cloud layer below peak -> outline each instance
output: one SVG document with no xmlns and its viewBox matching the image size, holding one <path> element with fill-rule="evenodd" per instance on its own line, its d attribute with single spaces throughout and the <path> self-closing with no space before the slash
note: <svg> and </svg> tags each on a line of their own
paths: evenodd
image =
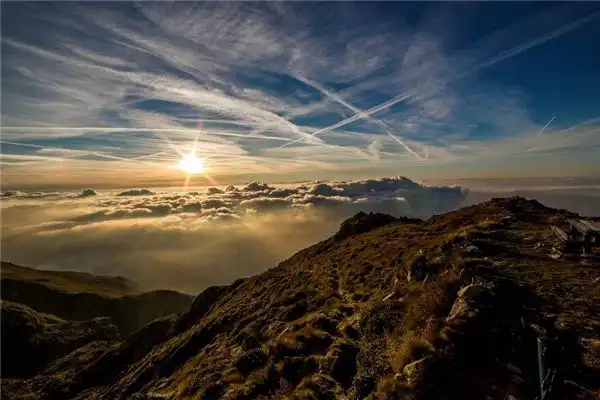
<svg viewBox="0 0 600 400">
<path fill-rule="evenodd" d="M 422 217 L 456 208 L 464 201 L 466 192 L 457 187 L 426 186 L 401 177 L 339 182 L 316 182 L 278 187 L 256 182 L 241 187 L 209 188 L 201 192 L 158 192 L 138 189 L 133 196 L 124 196 L 120 193 L 100 193 L 89 197 L 64 193 L 50 193 L 47 198 L 41 193 L 4 193 L 2 204 L 3 220 L 2 258 L 18 263 L 39 267 L 82 270 L 103 274 L 119 274 L 133 279 L 146 288 L 168 287 L 195 292 L 208 285 L 223 283 L 264 270 L 303 248 L 329 236 L 337 230 L 341 221 L 359 211 L 386 212 L 397 216 L 406 215 Z"/>
</svg>

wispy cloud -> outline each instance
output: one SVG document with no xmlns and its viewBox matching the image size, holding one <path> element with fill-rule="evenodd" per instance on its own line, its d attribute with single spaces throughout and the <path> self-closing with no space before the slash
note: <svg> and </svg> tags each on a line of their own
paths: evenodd
<svg viewBox="0 0 600 400">
<path fill-rule="evenodd" d="M 79 4 L 55 10 L 45 4 L 7 4 L 2 18 L 18 18 L 21 26 L 40 26 L 30 31 L 12 27 L 3 30 L 2 129 L 4 177 L 11 183 L 40 174 L 41 168 L 71 168 L 75 174 L 102 174 L 127 164 L 127 171 L 142 174 L 145 167 L 159 179 L 175 179 L 175 172 L 167 170 L 193 142 L 214 175 L 281 173 L 298 174 L 315 168 L 344 169 L 352 162 L 353 167 L 378 165 L 458 162 L 485 155 L 519 154 L 525 141 L 531 154 L 565 146 L 587 146 L 592 139 L 589 128 L 577 134 L 552 124 L 539 125 L 525 105 L 524 94 L 517 89 L 487 80 L 480 73 L 597 20 L 600 13 L 576 12 L 567 7 L 555 7 L 485 34 L 481 39 L 452 46 L 437 23 L 413 24 L 409 21 L 374 20 L 368 5 L 280 3 L 164 3 L 144 2 L 135 4 Z M 443 6 L 435 18 L 452 20 L 453 15 Z"/>
</svg>

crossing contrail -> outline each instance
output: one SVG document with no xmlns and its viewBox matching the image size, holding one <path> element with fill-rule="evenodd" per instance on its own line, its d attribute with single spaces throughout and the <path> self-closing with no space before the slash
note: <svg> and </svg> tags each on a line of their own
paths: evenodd
<svg viewBox="0 0 600 400">
<path fill-rule="evenodd" d="M 301 76 L 293 76 L 298 80 L 320 92 L 339 104 L 358 114 L 363 113 L 364 111 L 346 101 L 338 95 L 329 91 L 329 90 L 322 86 L 318 83 Z M 387 124 L 381 120 L 366 116 L 365 118 L 369 121 L 378 125 L 383 128 L 387 135 L 402 146 L 406 150 L 420 160 L 422 157 L 418 154 L 396 135 L 392 132 L 392 128 Z"/>
<path fill-rule="evenodd" d="M 441 88 L 451 81 L 459 79 L 471 74 L 483 68 L 494 65 L 499 62 L 513 57 L 525 51 L 543 44 L 583 25 L 589 22 L 598 16 L 600 12 L 595 12 L 587 16 L 580 18 L 545 34 L 523 43 L 488 59 L 474 65 L 470 70 L 439 84 Z M 369 117 L 371 115 L 382 111 L 394 105 L 410 98 L 417 92 L 414 90 L 402 93 L 380 104 L 362 112 L 358 112 L 353 116 L 326 127 L 320 129 L 312 133 L 311 136 L 315 136 L 349 124 L 358 120 Z M 303 140 L 303 138 L 298 138 L 279 147 L 287 147 Z"/>
<path fill-rule="evenodd" d="M 539 131 L 538 132 L 536 136 L 537 136 L 541 135 L 550 124 L 555 120 L 556 116 L 554 115 L 543 128 Z"/>
</svg>

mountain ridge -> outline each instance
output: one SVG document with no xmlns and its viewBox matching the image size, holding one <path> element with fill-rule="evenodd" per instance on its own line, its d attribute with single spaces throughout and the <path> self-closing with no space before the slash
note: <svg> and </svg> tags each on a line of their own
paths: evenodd
<svg viewBox="0 0 600 400">
<path fill-rule="evenodd" d="M 549 209 L 536 201 L 517 197 L 497 199 L 422 220 L 399 219 L 373 214 L 360 214 L 346 221 L 336 235 L 299 252 L 264 273 L 235 281 L 232 285 L 210 287 L 198 295 L 187 312 L 150 323 L 64 380 L 48 373 L 24 383 L 6 382 L 10 399 L 34 395 L 39 398 L 207 398 L 324 398 L 505 399 L 509 395 L 516 399 L 532 399 L 539 389 L 535 344 L 538 336 L 552 337 L 561 343 L 560 391 L 564 398 L 591 398 L 600 381 L 600 319 L 598 314 L 600 270 L 596 260 L 586 263 L 565 259 L 554 259 L 547 254 L 556 242 L 549 226 L 577 216 L 573 212 Z M 60 363 L 67 364 L 78 359 L 69 353 Z"/>
</svg>

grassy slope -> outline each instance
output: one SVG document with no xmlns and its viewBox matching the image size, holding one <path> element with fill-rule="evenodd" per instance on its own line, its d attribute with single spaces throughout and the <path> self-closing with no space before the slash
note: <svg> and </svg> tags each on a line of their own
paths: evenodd
<svg viewBox="0 0 600 400">
<path fill-rule="evenodd" d="M 267 272 L 224 287 L 209 288 L 198 297 L 187 314 L 143 329 L 118 348 L 109 351 L 70 380 L 49 386 L 23 387 L 23 392 L 40 390 L 60 399 L 79 396 L 118 398 L 140 393 L 175 398 L 420 398 L 505 399 L 509 393 L 518 398 L 532 398 L 538 386 L 535 359 L 535 331 L 546 330 L 563 344 L 561 381 L 566 381 L 581 394 L 600 385 L 600 355 L 596 346 L 600 333 L 599 265 L 550 258 L 547 253 L 554 241 L 549 224 L 563 222 L 574 214 L 542 207 L 539 203 L 513 198 L 495 200 L 431 218 L 424 222 L 400 221 L 340 240 L 335 237 L 304 250 Z M 456 319 L 447 319 L 458 308 L 457 291 L 471 283 L 492 288 Z M 407 281 L 406 276 L 419 250 L 424 250 L 428 261 L 426 282 Z M 478 247 L 482 252 L 468 251 L 465 241 Z M 508 215 L 516 216 L 511 222 L 501 220 Z"/>
</svg>

